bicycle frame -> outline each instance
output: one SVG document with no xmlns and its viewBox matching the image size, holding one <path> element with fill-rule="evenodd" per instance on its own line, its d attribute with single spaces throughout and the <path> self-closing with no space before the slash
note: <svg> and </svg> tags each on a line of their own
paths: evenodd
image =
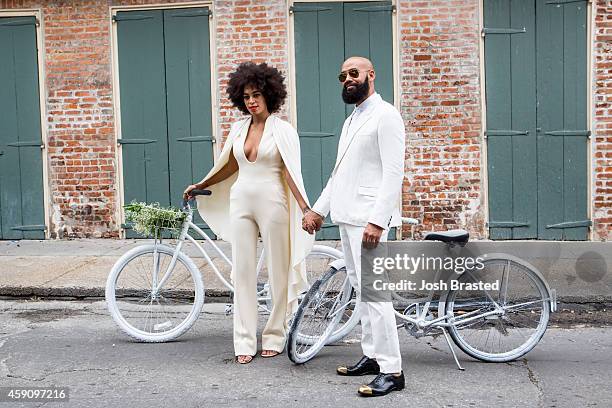
<svg viewBox="0 0 612 408">
<path fill-rule="evenodd" d="M 472 317 L 478 310 L 466 313 L 457 319 L 449 314 L 442 315 L 441 311 L 444 311 L 445 300 L 440 300 L 438 304 L 439 316 L 438 318 L 431 320 L 426 320 L 426 317 L 433 299 L 434 294 L 434 290 L 430 290 L 427 298 L 423 298 L 425 299 L 423 307 L 417 319 L 410 317 L 395 311 L 396 316 L 405 321 L 414 324 L 421 329 L 425 329 L 431 327 L 447 327 L 455 325 L 459 322 L 463 323 L 478 319 L 492 315 L 504 315 L 504 309 L 487 293 L 489 292 L 485 290 L 486 295 L 495 306 L 495 310 L 478 314 Z M 437 270 L 433 281 L 438 281 L 442 270 Z M 421 299 L 415 299 L 414 305 L 421 303 Z M 450 322 L 443 322 L 447 320 Z"/>
<path fill-rule="evenodd" d="M 460 316 L 454 316 L 449 313 L 445 313 L 447 292 L 442 295 L 438 301 L 438 317 L 431 320 L 427 320 L 427 315 L 430 309 L 434 294 L 434 290 L 430 290 L 427 298 L 417 299 L 409 307 L 420 305 L 424 299 L 424 303 L 421 311 L 417 313 L 416 319 L 398 312 L 394 310 L 395 316 L 405 322 L 397 327 L 403 326 L 407 323 L 413 324 L 422 331 L 422 335 L 426 335 L 428 330 L 436 328 L 441 330 L 450 349 L 459 370 L 464 370 L 459 362 L 447 331 L 448 327 L 456 326 L 460 324 L 464 324 L 494 315 L 501 316 L 505 314 L 507 310 L 510 310 L 531 304 L 543 302 L 555 303 L 553 292 L 548 291 L 549 297 L 535 301 L 525 302 L 514 305 L 503 307 L 491 296 L 487 290 L 484 291 L 486 296 L 494 306 L 494 310 L 483 312 L 479 309 L 468 312 Z M 506 273 L 502 275 L 502 287 L 500 295 L 500 299 L 506 299 L 506 294 L 508 274 Z M 438 281 L 442 270 L 437 270 L 434 281 Z M 409 333 L 414 336 L 419 337 L 414 333 Z M 464 273 L 471 274 L 469 271 Z"/>
<path fill-rule="evenodd" d="M 193 208 L 186 202 L 183 209 L 186 214 L 186 218 L 181 228 L 173 254 L 172 258 L 162 278 L 157 283 L 157 276 L 159 272 L 157 262 L 158 258 L 156 248 L 154 251 L 154 262 L 153 295 L 157 294 L 170 277 L 178 259 L 178 255 L 181 251 L 185 241 L 191 242 L 197 249 L 211 267 L 217 277 L 227 289 L 234 293 L 234 287 L 228 280 L 224 278 L 221 272 L 212 261 L 212 259 L 204 248 L 189 232 L 190 228 L 194 230 L 198 236 L 205 240 L 221 258 L 225 261 L 228 266 L 232 267 L 232 262 L 219 247 L 215 244 L 214 240 L 193 222 Z M 272 299 L 266 283 L 263 288 L 257 292 L 258 300 L 261 303 Z M 256 276 L 258 277 L 263 268 L 265 255 L 265 250 L 263 248 L 256 267 Z M 162 241 L 155 238 L 155 246 Z M 263 308 L 268 312 L 267 308 Z"/>
<path fill-rule="evenodd" d="M 172 258 L 161 280 L 155 285 L 154 292 L 157 292 L 166 282 L 170 277 L 171 273 L 175 266 L 179 254 L 186 240 L 195 245 L 195 246 L 212 268 L 215 273 L 220 280 L 229 290 L 233 292 L 233 286 L 223 276 L 217 267 L 213 263 L 211 258 L 199 242 L 190 235 L 188 231 L 191 228 L 203 239 L 211 245 L 214 249 L 228 265 L 232 265 L 231 261 L 205 232 L 193 223 L 193 209 L 187 204 L 186 218 L 182 226 Z M 156 252 L 154 252 L 155 260 L 157 257 Z M 155 242 L 156 246 L 158 242 L 156 238 Z M 157 264 L 155 267 L 157 274 Z"/>
</svg>

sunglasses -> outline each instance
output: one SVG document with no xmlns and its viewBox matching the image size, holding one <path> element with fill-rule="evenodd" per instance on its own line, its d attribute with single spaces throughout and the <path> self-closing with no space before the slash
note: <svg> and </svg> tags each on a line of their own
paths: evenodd
<svg viewBox="0 0 612 408">
<path fill-rule="evenodd" d="M 338 76 L 338 78 L 341 83 L 345 82 L 347 75 L 354 79 L 358 78 L 360 74 L 360 72 L 367 72 L 370 70 L 365 70 L 361 71 L 355 68 L 353 68 L 346 71 L 342 71 Z"/>
</svg>

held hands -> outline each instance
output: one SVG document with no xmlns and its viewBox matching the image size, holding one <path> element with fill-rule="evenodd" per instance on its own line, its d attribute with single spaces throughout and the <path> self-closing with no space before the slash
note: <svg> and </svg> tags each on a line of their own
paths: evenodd
<svg viewBox="0 0 612 408">
<path fill-rule="evenodd" d="M 362 239 L 362 246 L 368 249 L 374 249 L 378 244 L 382 235 L 384 229 L 372 223 L 368 223 L 364 231 Z"/>
<path fill-rule="evenodd" d="M 321 229 L 324 219 L 317 213 L 309 209 L 305 213 L 302 220 L 302 228 L 310 234 L 312 234 L 316 231 L 318 231 Z"/>
</svg>

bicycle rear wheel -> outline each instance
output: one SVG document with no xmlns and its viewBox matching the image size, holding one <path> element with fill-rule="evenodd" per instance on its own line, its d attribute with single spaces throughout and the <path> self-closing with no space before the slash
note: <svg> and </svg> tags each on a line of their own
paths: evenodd
<svg viewBox="0 0 612 408">
<path fill-rule="evenodd" d="M 192 261 L 183 252 L 179 253 L 170 277 L 162 287 L 155 291 L 153 287 L 153 279 L 156 274 L 158 283 L 167 270 L 175 250 L 165 245 L 146 244 L 130 250 L 115 263 L 107 280 L 106 289 L 107 306 L 112 317 L 122 331 L 137 340 L 145 342 L 163 342 L 175 339 L 186 332 L 198 318 L 204 303 L 204 289 L 200 272 Z"/>
<path fill-rule="evenodd" d="M 341 273 L 333 267 L 328 270 L 326 274 L 314 283 L 303 299 L 292 321 L 287 340 L 288 355 L 291 361 L 297 364 L 302 364 L 314 357 L 326 343 L 340 321 L 347 306 L 351 301 L 352 288 L 346 277 L 346 273 Z"/>
<path fill-rule="evenodd" d="M 467 354 L 482 361 L 491 362 L 505 362 L 518 359 L 534 348 L 546 331 L 550 313 L 550 300 L 548 290 L 540 275 L 523 262 L 505 257 L 485 258 L 483 269 L 467 271 L 459 277 L 458 282 L 475 284 L 479 282 L 488 283 L 499 282 L 499 290 L 473 290 L 459 289 L 449 291 L 446 300 L 446 312 L 455 323 L 449 327 L 449 334 L 458 347 Z M 485 316 L 481 315 L 489 312 L 495 312 Z"/>
</svg>

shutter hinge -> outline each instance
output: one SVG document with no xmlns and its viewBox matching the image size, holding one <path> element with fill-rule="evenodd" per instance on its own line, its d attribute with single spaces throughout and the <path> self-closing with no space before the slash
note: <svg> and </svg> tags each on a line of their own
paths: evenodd
<svg viewBox="0 0 612 408">
<path fill-rule="evenodd" d="M 145 144 L 156 143 L 156 140 L 148 139 L 117 139 L 117 143 L 120 145 L 129 144 Z"/>
<path fill-rule="evenodd" d="M 525 136 L 529 134 L 528 130 L 521 131 L 523 130 L 488 130 L 486 131 L 485 132 L 485 137 L 496 136 Z"/>
<path fill-rule="evenodd" d="M 390 11 L 394 13 L 396 12 L 396 6 L 394 5 L 381 5 L 379 6 L 375 6 L 365 7 L 353 9 L 353 11 L 358 12 L 373 12 L 386 11 Z"/>
<path fill-rule="evenodd" d="M 547 5 L 555 5 L 559 6 L 565 4 L 572 3 L 576 3 L 583 2 L 587 1 L 587 0 L 549 0 L 544 3 Z M 592 1 L 590 0 L 588 0 L 589 3 Z"/>
<path fill-rule="evenodd" d="M 18 225 L 10 228 L 12 229 L 10 230 L 23 231 L 46 231 L 46 229 L 47 229 L 45 225 Z"/>
<path fill-rule="evenodd" d="M 483 27 L 481 31 L 481 36 L 484 37 L 488 34 L 515 34 L 526 33 L 526 28 L 524 27 L 519 29 L 505 28 L 495 28 Z"/>
<path fill-rule="evenodd" d="M 212 142 L 213 140 L 212 136 L 192 136 L 188 137 L 180 138 L 175 139 L 180 142 L 187 142 L 191 143 L 198 142 L 205 142 L 209 141 Z"/>
<path fill-rule="evenodd" d="M 206 16 L 210 16 L 212 15 L 212 11 L 208 8 L 187 8 L 189 9 L 178 10 L 180 11 L 175 11 L 170 14 L 171 17 L 191 17 Z"/>
<path fill-rule="evenodd" d="M 327 7 L 311 6 L 307 5 L 294 5 L 289 8 L 289 14 L 292 14 L 298 12 L 310 12 L 327 11 L 332 10 L 331 8 Z"/>
<path fill-rule="evenodd" d="M 529 227 L 529 223 L 520 222 L 508 221 L 492 221 L 487 223 L 487 227 L 490 228 L 510 228 L 525 227 Z"/>
<path fill-rule="evenodd" d="M 133 12 L 125 12 L 120 15 L 116 14 L 112 16 L 112 21 L 115 22 L 133 20 L 140 20 L 153 19 L 152 15 L 141 14 L 137 14 Z"/>
<path fill-rule="evenodd" d="M 592 221 L 590 220 L 584 220 L 580 221 L 576 221 L 564 222 L 550 225 L 546 225 L 546 229 L 562 229 L 580 227 L 588 227 L 592 226 Z"/>
<path fill-rule="evenodd" d="M 43 149 L 43 146 L 40 141 L 19 141 L 15 142 L 7 143 L 7 146 L 14 147 L 34 147 L 39 146 Z"/>
</svg>

